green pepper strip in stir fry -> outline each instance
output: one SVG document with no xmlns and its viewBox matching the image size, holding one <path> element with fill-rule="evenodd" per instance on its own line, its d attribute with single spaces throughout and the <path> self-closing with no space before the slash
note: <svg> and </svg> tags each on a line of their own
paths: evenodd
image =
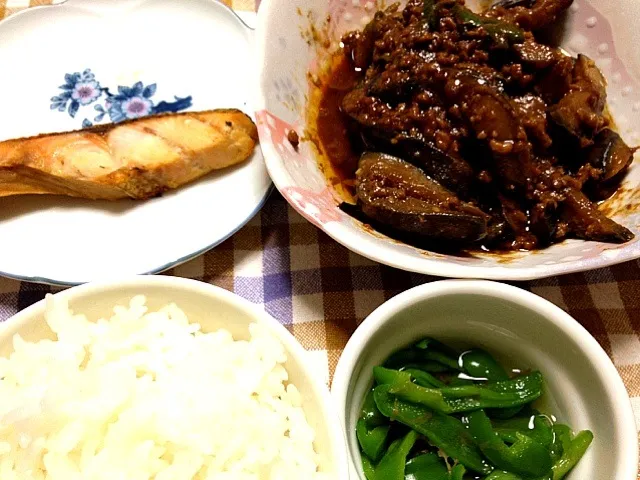
<svg viewBox="0 0 640 480">
<path fill-rule="evenodd" d="M 428 24 L 432 29 L 436 28 L 437 19 L 435 9 L 435 0 L 424 0 L 424 6 L 423 11 L 424 17 Z"/>
<path fill-rule="evenodd" d="M 453 15 L 463 24 L 475 29 L 479 28 L 483 28 L 492 39 L 496 46 L 502 46 L 506 47 L 511 44 L 519 44 L 524 42 L 524 31 L 515 25 L 509 23 L 486 17 L 476 14 L 463 6 L 458 4 L 453 7 Z"/>
</svg>

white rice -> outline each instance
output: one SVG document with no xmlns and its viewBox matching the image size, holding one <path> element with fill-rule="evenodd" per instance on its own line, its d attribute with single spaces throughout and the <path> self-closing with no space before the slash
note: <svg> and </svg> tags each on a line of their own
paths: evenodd
<svg viewBox="0 0 640 480">
<path fill-rule="evenodd" d="M 142 295 L 131 300 L 129 308 L 115 306 L 113 317 L 92 323 L 83 315 L 71 313 L 66 302 L 48 295 L 46 320 L 58 339 L 27 343 L 19 336 L 14 336 L 14 354 L 0 360 L 0 480 L 259 480 L 321 480 L 328 478 L 318 472 L 318 456 L 314 449 L 314 432 L 305 418 L 298 389 L 290 383 L 284 365 L 286 355 L 282 344 L 259 324 L 250 325 L 250 341 L 235 341 L 225 329 L 204 335 L 174 303 L 149 313 Z"/>
</svg>

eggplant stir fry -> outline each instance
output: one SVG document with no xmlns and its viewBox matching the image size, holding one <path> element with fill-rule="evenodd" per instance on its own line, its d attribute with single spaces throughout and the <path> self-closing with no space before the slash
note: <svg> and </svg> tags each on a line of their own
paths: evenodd
<svg viewBox="0 0 640 480">
<path fill-rule="evenodd" d="M 575 58 L 537 40 L 538 31 L 556 22 L 571 4 L 573 0 L 503 0 L 481 14 L 474 13 L 460 0 L 410 0 L 403 10 L 397 4 L 377 13 L 363 30 L 346 33 L 321 97 L 316 120 L 317 133 L 325 154 L 346 184 L 351 184 L 357 204 L 347 210 L 362 216 L 374 226 L 429 242 L 441 242 L 461 248 L 496 250 L 532 250 L 571 238 L 623 244 L 635 237 L 631 231 L 604 215 L 596 203 L 610 197 L 622 183 L 635 153 L 614 130 L 606 111 L 606 81 L 594 62 L 583 54 Z"/>
</svg>

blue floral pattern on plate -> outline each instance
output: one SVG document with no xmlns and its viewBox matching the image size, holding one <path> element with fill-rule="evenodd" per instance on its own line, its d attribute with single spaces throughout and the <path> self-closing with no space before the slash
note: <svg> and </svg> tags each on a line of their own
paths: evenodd
<svg viewBox="0 0 640 480">
<path fill-rule="evenodd" d="M 92 121 L 85 117 L 81 125 L 86 128 L 100 122 L 107 116 L 115 123 L 130 119 L 134 119 L 154 114 L 182 111 L 192 106 L 192 96 L 182 98 L 175 96 L 175 100 L 170 102 L 162 101 L 155 103 L 152 97 L 156 94 L 157 84 L 144 85 L 141 81 L 130 87 L 124 86 L 117 86 L 117 93 L 112 93 L 108 88 L 101 86 L 90 69 L 86 69 L 82 72 L 69 73 L 64 76 L 65 83 L 58 88 L 63 91 L 58 95 L 51 98 L 50 109 L 68 113 L 74 119 L 81 108 L 93 104 L 96 115 Z"/>
</svg>

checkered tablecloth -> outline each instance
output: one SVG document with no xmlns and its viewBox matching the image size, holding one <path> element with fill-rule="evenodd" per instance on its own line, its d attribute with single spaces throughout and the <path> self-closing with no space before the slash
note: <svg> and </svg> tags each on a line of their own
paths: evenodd
<svg viewBox="0 0 640 480">
<path fill-rule="evenodd" d="M 223 287 L 264 306 L 265 310 L 285 324 L 311 354 L 319 372 L 329 381 L 343 347 L 358 324 L 374 309 L 391 297 L 413 286 L 438 279 L 400 271 L 379 265 L 352 253 L 335 242 L 292 210 L 278 193 L 274 193 L 260 213 L 246 226 L 227 241 L 208 253 L 166 273 L 198 279 Z M 535 281 L 513 284 L 544 297 L 567 311 L 590 331 L 614 361 L 632 398 L 637 425 L 640 431 L 640 261 L 634 261 L 610 268 Z M 51 289 L 47 286 L 0 279 L 0 320 L 6 319 L 18 311 L 43 298 Z M 52 3 L 46 0 L 0 0 L 0 18 L 25 7 Z M 259 0 L 225 0 L 237 10 L 251 11 L 258 7 Z"/>
</svg>

